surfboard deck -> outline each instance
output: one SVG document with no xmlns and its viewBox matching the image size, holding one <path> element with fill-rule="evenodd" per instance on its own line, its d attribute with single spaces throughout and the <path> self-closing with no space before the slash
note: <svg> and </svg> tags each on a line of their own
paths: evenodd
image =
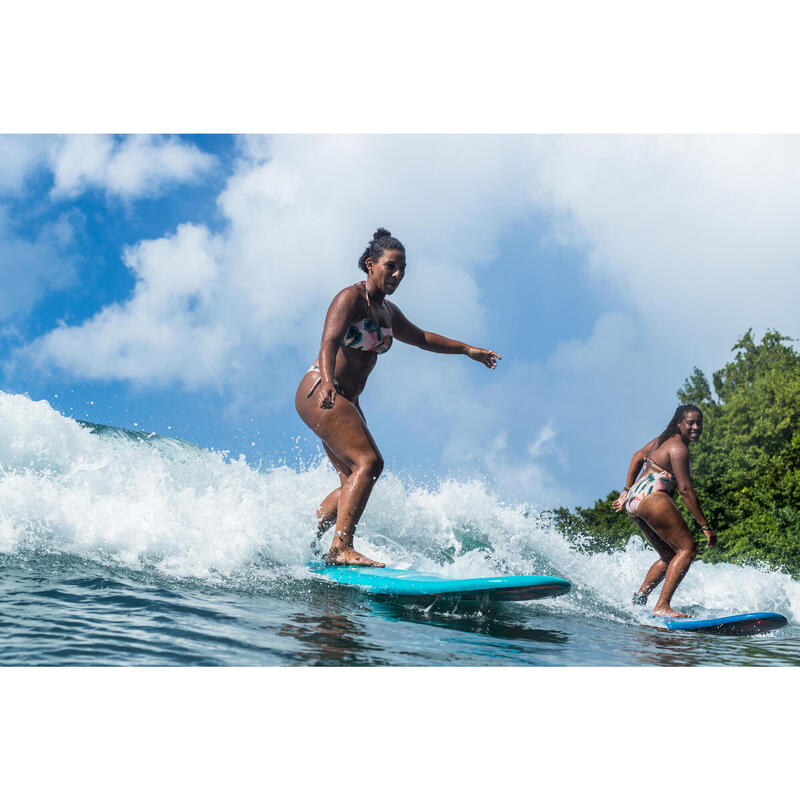
<svg viewBox="0 0 800 800">
<path fill-rule="evenodd" d="M 676 618 L 665 618 L 661 620 L 668 629 L 672 630 L 691 631 L 723 635 L 754 635 L 776 630 L 786 625 L 788 621 L 786 617 L 780 614 L 769 612 L 755 612 L 708 619 Z"/>
<path fill-rule="evenodd" d="M 309 565 L 313 572 L 338 583 L 355 587 L 374 594 L 402 597 L 425 598 L 465 598 L 477 600 L 490 600 L 517 601 L 553 597 L 567 593 L 572 586 L 569 582 L 560 578 L 540 575 L 498 576 L 479 578 L 453 578 L 439 574 L 399 569 L 350 566 L 333 566 L 314 563 Z"/>
</svg>

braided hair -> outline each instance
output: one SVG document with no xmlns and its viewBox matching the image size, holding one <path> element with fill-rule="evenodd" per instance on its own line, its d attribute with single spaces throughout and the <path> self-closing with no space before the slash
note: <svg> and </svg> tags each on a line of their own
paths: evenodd
<svg viewBox="0 0 800 800">
<path fill-rule="evenodd" d="M 700 413 L 700 420 L 702 424 L 703 415 L 701 409 L 692 404 L 685 404 L 677 407 L 672 418 L 665 429 L 658 438 L 656 447 L 660 446 L 667 439 L 671 436 L 679 432 L 678 425 L 687 413 L 694 411 Z"/>
<path fill-rule="evenodd" d="M 405 252 L 405 248 L 400 241 L 392 236 L 389 230 L 379 227 L 374 234 L 370 242 L 362 254 L 358 261 L 359 268 L 367 274 L 368 271 L 366 264 L 367 258 L 376 261 L 385 252 L 389 250 L 396 249 Z"/>
</svg>

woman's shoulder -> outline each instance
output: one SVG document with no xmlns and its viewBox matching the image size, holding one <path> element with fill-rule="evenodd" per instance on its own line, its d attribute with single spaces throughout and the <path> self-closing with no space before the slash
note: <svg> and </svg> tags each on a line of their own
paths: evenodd
<svg viewBox="0 0 800 800">
<path fill-rule="evenodd" d="M 674 434 L 666 440 L 662 446 L 669 452 L 670 456 L 688 456 L 688 447 L 679 434 Z"/>
<path fill-rule="evenodd" d="M 648 457 L 655 463 L 663 467 L 667 467 L 674 456 L 679 456 L 683 453 L 680 448 L 683 447 L 686 451 L 686 447 L 679 435 L 671 436 L 659 445 L 658 438 L 654 439 Z"/>
<path fill-rule="evenodd" d="M 366 303 L 363 290 L 363 282 L 350 285 L 340 290 L 332 300 L 331 305 L 347 305 L 354 306 L 361 302 Z"/>
<path fill-rule="evenodd" d="M 657 445 L 658 437 L 655 437 L 643 445 L 635 454 L 641 457 L 648 457 L 657 449 Z"/>
</svg>

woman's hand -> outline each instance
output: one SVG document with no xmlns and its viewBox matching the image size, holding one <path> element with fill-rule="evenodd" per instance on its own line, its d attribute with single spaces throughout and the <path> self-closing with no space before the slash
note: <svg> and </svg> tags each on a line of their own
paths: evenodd
<svg viewBox="0 0 800 800">
<path fill-rule="evenodd" d="M 495 369 L 497 364 L 497 360 L 502 360 L 502 357 L 494 351 L 468 346 L 465 354 L 471 359 L 483 364 L 488 368 Z"/>
<path fill-rule="evenodd" d="M 703 532 L 705 533 L 707 540 L 707 548 L 711 548 L 715 546 L 717 541 L 717 537 L 716 532 L 710 529 L 705 529 Z"/>
<path fill-rule="evenodd" d="M 334 384 L 331 382 L 327 383 L 323 381 L 320 387 L 320 408 L 325 409 L 330 409 L 334 407 L 335 399 L 337 393 Z"/>
<path fill-rule="evenodd" d="M 616 500 L 612 501 L 612 508 L 617 512 L 621 511 L 623 508 L 627 499 L 628 493 L 627 489 L 623 491 Z"/>
</svg>

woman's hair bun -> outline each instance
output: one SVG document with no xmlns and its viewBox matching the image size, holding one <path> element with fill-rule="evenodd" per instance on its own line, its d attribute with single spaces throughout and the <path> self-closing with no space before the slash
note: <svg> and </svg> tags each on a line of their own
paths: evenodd
<svg viewBox="0 0 800 800">
<path fill-rule="evenodd" d="M 367 273 L 368 271 L 366 264 L 367 259 L 371 259 L 376 260 L 384 252 L 388 250 L 397 249 L 405 252 L 405 248 L 400 241 L 393 237 L 388 229 L 379 227 L 375 232 L 370 242 L 359 259 L 358 266 L 363 272 Z"/>
</svg>

